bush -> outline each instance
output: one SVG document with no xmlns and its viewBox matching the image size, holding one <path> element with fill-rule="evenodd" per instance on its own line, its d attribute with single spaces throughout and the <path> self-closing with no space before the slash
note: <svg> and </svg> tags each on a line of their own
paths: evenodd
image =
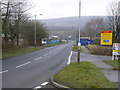
<svg viewBox="0 0 120 90">
<path fill-rule="evenodd" d="M 91 54 L 100 55 L 104 55 L 111 56 L 112 54 L 112 47 L 107 46 L 93 45 L 87 45 L 89 46 L 85 46 L 90 50 Z"/>
<path fill-rule="evenodd" d="M 2 42 L 2 49 L 7 49 L 12 47 L 13 45 L 13 43 L 11 42 Z"/>
</svg>

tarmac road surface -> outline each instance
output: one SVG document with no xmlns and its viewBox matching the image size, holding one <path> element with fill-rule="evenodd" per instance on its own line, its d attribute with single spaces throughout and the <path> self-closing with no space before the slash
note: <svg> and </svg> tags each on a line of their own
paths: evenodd
<svg viewBox="0 0 120 90">
<path fill-rule="evenodd" d="M 0 74 L 2 74 L 2 87 L 5 88 L 33 88 L 42 84 L 48 84 L 44 82 L 49 82 L 50 77 L 52 76 L 60 70 L 67 65 L 68 58 L 70 54 L 71 48 L 73 44 L 73 42 L 70 42 L 70 43 L 62 45 L 59 45 L 43 49 L 44 50 L 39 50 L 34 52 L 28 53 L 14 57 L 8 58 L 4 60 L 3 59 L 2 66 L 2 72 L 1 70 Z"/>
</svg>

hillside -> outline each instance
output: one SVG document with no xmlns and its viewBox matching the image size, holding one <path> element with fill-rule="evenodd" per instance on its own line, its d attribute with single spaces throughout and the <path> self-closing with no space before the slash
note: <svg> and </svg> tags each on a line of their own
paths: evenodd
<svg viewBox="0 0 120 90">
<path fill-rule="evenodd" d="M 74 39 L 75 37 L 76 39 L 76 35 L 78 30 L 78 25 L 79 17 L 68 17 L 64 18 L 60 18 L 50 19 L 46 19 L 40 20 L 41 22 L 45 24 L 49 32 L 50 37 L 52 35 L 56 35 L 62 38 L 66 38 L 72 35 Z M 99 18 L 104 18 L 105 20 L 106 16 L 81 16 L 81 20 L 80 18 L 81 22 L 80 28 L 81 26 L 81 28 L 84 27 L 85 24 L 92 19 Z"/>
<path fill-rule="evenodd" d="M 74 30 L 78 29 L 78 23 L 79 17 L 75 16 L 77 17 L 70 17 L 62 18 L 48 19 L 44 19 L 40 21 L 45 24 L 46 24 L 46 25 L 48 28 L 48 30 L 63 30 L 61 31 L 68 30 Z M 100 18 L 106 18 L 106 16 L 81 16 L 80 21 L 81 21 L 81 25 L 79 26 L 83 27 L 84 26 L 86 22 L 90 21 L 91 19 Z"/>
</svg>

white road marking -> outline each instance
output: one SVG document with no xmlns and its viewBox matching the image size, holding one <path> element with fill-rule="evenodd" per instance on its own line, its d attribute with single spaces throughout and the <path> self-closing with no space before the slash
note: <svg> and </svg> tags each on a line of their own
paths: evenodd
<svg viewBox="0 0 120 90">
<path fill-rule="evenodd" d="M 17 66 L 15 67 L 18 68 L 24 66 L 32 62 L 28 62 Z"/>
<path fill-rule="evenodd" d="M 36 58 L 35 61 L 36 61 L 42 58 L 43 57 L 38 57 L 40 58 Z"/>
<path fill-rule="evenodd" d="M 9 71 L 7 70 L 3 71 L 1 71 L 0 74 L 7 72 Z"/>
<path fill-rule="evenodd" d="M 51 53 L 53 52 L 49 52 L 49 54 Z"/>
<path fill-rule="evenodd" d="M 45 82 L 40 85 L 43 86 L 44 86 L 48 84 L 50 82 Z"/>
<path fill-rule="evenodd" d="M 49 55 L 47 54 L 43 55 L 45 56 Z"/>
<path fill-rule="evenodd" d="M 68 59 L 67 65 L 69 65 L 70 64 L 73 51 L 72 50 Z"/>
<path fill-rule="evenodd" d="M 37 86 L 33 89 L 36 90 L 42 88 L 42 86 Z"/>
</svg>

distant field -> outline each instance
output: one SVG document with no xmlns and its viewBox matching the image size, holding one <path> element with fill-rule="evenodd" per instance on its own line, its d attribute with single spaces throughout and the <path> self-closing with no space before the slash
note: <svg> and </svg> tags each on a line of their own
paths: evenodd
<svg viewBox="0 0 120 90">
<path fill-rule="evenodd" d="M 49 31 L 52 33 L 65 33 L 65 31 Z"/>
<path fill-rule="evenodd" d="M 49 30 L 50 37 L 52 35 L 58 35 L 62 36 L 60 35 L 64 36 L 62 35 L 66 36 L 67 35 L 68 37 L 69 34 L 73 34 L 74 31 L 72 30 Z"/>
</svg>

